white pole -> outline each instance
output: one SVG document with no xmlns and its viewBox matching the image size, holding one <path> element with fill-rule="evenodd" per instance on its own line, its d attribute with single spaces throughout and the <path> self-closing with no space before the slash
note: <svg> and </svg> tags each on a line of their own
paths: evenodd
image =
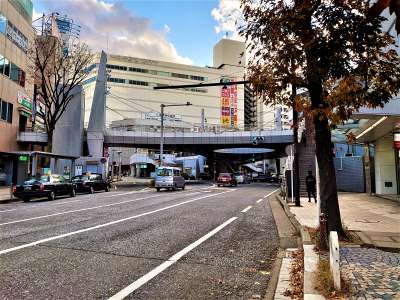
<svg viewBox="0 0 400 300">
<path fill-rule="evenodd" d="M 294 200 L 294 180 L 293 176 L 294 178 L 293 165 L 294 160 L 293 153 L 293 146 L 295 145 L 292 145 L 291 148 L 291 200 L 293 204 Z"/>
</svg>

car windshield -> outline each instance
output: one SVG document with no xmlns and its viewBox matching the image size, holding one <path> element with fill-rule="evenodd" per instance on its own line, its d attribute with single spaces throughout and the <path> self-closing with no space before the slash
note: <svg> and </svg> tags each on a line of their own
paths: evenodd
<svg viewBox="0 0 400 300">
<path fill-rule="evenodd" d="M 167 169 L 163 168 L 161 169 L 157 169 L 157 171 L 156 175 L 159 176 L 163 176 L 161 177 L 168 176 L 172 176 L 172 175 L 173 170 L 171 169 Z"/>
<path fill-rule="evenodd" d="M 41 182 L 50 182 L 50 176 L 46 175 L 42 175 L 44 176 L 41 176 L 40 181 Z"/>
<path fill-rule="evenodd" d="M 221 173 L 220 176 L 223 177 L 229 177 L 232 175 L 229 173 Z"/>
<path fill-rule="evenodd" d="M 74 176 L 72 179 L 72 181 L 75 181 L 88 180 L 88 176 L 82 175 L 76 175 L 78 176 Z"/>
<path fill-rule="evenodd" d="M 37 180 L 35 178 L 31 178 L 31 179 L 24 182 L 25 186 L 26 185 L 34 184 Z"/>
</svg>

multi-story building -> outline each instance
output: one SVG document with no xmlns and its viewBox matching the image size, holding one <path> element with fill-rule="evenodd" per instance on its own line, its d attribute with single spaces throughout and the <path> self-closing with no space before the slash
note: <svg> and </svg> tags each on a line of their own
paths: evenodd
<svg viewBox="0 0 400 300">
<path fill-rule="evenodd" d="M 192 106 L 182 106 L 166 108 L 165 113 L 166 127 L 186 128 L 187 130 L 199 127 L 202 123 L 205 127 L 214 126 L 220 126 L 234 130 L 244 128 L 245 122 L 245 94 L 243 85 L 231 86 L 224 88 L 220 86 L 187 88 L 183 89 L 153 90 L 157 86 L 218 82 L 222 80 L 243 80 L 245 65 L 240 62 L 244 59 L 240 55 L 244 50 L 244 43 L 223 39 L 214 48 L 214 67 L 203 67 L 108 54 L 107 59 L 107 67 L 108 73 L 106 103 L 106 123 L 108 127 L 118 127 L 151 130 L 160 119 L 160 104 L 183 104 L 190 102 Z M 93 75 L 86 80 L 85 89 L 86 98 L 85 109 L 85 124 L 88 124 L 96 79 L 96 65 L 101 56 L 96 56 L 97 61 L 93 66 Z"/>
<path fill-rule="evenodd" d="M 27 146 L 20 145 L 17 140 L 18 131 L 24 131 L 30 124 L 32 104 L 33 87 L 27 79 L 28 59 L 27 55 L 29 42 L 33 37 L 34 33 L 31 25 L 33 8 L 31 0 L 4 0 L 0 2 L 0 112 L 0 129 L 1 133 L 0 138 L 0 173 L 5 182 L 9 184 L 11 171 L 11 162 L 6 154 L 13 151 L 24 150 Z"/>
</svg>

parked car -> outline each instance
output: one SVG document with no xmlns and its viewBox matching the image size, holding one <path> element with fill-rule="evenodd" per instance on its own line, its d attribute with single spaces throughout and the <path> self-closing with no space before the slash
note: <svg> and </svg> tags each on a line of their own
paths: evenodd
<svg viewBox="0 0 400 300">
<path fill-rule="evenodd" d="M 280 182 L 280 178 L 278 174 L 276 173 L 271 173 L 268 177 L 267 181 L 273 183 L 278 183 Z"/>
<path fill-rule="evenodd" d="M 14 196 L 21 199 L 25 202 L 29 201 L 33 198 L 37 198 L 46 197 L 50 200 L 54 200 L 58 195 L 69 195 L 73 198 L 76 194 L 76 185 L 68 181 L 61 175 L 51 174 L 53 175 L 44 175 L 40 177 L 40 179 L 33 178 L 33 179 L 26 181 L 22 185 L 18 185 L 13 187 L 13 192 Z"/>
<path fill-rule="evenodd" d="M 165 188 L 168 190 L 175 190 L 180 187 L 183 191 L 185 188 L 185 181 L 181 174 L 181 170 L 179 168 L 173 167 L 160 167 L 156 169 L 155 186 L 158 193 L 162 189 L 160 188 Z"/>
<path fill-rule="evenodd" d="M 105 190 L 103 191 L 108 192 L 110 190 L 111 186 L 111 182 L 107 179 L 103 179 L 101 174 L 92 174 L 88 175 L 79 175 L 75 176 L 72 178 L 72 182 L 76 185 L 77 192 L 87 192 L 91 194 L 92 194 L 96 191 Z"/>
<path fill-rule="evenodd" d="M 234 174 L 234 178 L 235 178 L 238 184 L 243 184 L 250 183 L 250 179 L 246 174 L 238 172 L 235 172 Z"/>
<path fill-rule="evenodd" d="M 256 177 L 253 176 L 253 181 L 258 182 L 266 182 L 268 181 L 268 177 L 267 175 L 262 173 L 258 173 Z"/>
<path fill-rule="evenodd" d="M 237 181 L 233 175 L 234 174 L 228 173 L 220 173 L 217 180 L 217 185 L 218 187 L 223 186 L 229 185 L 232 186 L 237 186 L 238 182 Z"/>
</svg>

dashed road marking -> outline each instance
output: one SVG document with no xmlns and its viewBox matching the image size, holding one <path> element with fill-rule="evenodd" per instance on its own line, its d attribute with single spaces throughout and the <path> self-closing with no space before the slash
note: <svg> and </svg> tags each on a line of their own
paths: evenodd
<svg viewBox="0 0 400 300">
<path fill-rule="evenodd" d="M 202 237 L 186 247 L 172 256 L 166 261 L 152 270 L 129 285 L 113 296 L 108 299 L 110 300 L 119 300 L 123 299 L 149 281 L 168 268 L 175 263 L 185 255 L 207 240 L 237 219 L 237 217 L 233 217 L 228 220 L 217 227 Z"/>
<path fill-rule="evenodd" d="M 258 200 L 257 199 L 256 203 L 260 203 L 263 199 L 262 198 Z"/>
<path fill-rule="evenodd" d="M 245 213 L 253 207 L 251 206 L 249 206 L 247 207 L 241 211 L 241 212 Z"/>
<path fill-rule="evenodd" d="M 18 246 L 2 250 L 0 250 L 0 255 L 8 253 L 33 246 L 47 242 L 78 234 L 102 228 L 113 225 L 130 220 L 138 218 L 144 216 L 149 215 L 176 207 L 186 204 L 201 200 L 203 199 L 220 195 L 234 191 L 233 190 L 223 192 L 204 196 L 181 202 L 176 204 L 167 206 L 162 208 L 140 214 L 129 217 L 98 225 L 67 233 L 59 235 L 54 236 Z"/>
<path fill-rule="evenodd" d="M 10 209 L 8 210 L 4 210 L 0 211 L 0 213 L 9 212 L 10 211 L 14 211 L 18 209 Z"/>
</svg>

